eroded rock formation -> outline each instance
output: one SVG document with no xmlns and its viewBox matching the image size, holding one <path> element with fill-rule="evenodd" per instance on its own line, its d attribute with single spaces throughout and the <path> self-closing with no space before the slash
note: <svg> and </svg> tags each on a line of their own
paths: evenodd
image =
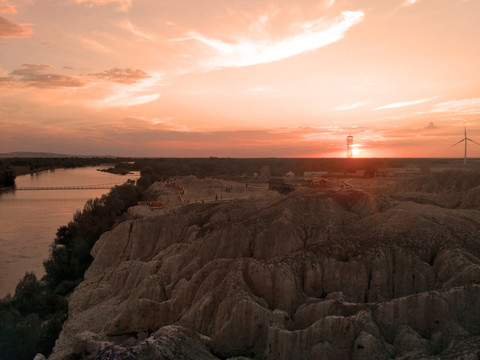
<svg viewBox="0 0 480 360">
<path fill-rule="evenodd" d="M 274 359 L 382 359 L 452 358 L 456 354 L 474 358 L 479 354 L 480 316 L 480 211 L 473 209 L 448 209 L 437 206 L 372 196 L 357 190 L 323 191 L 303 190 L 274 198 L 185 205 L 173 213 L 155 218 L 126 221 L 103 235 L 92 250 L 94 261 L 69 301 L 69 316 L 50 359 L 78 358 L 85 359 L 223 359 L 240 357 Z"/>
</svg>

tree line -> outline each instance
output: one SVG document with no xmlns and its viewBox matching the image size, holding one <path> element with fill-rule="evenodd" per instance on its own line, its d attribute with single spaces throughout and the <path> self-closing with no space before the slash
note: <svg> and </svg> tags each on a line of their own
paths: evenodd
<svg viewBox="0 0 480 360">
<path fill-rule="evenodd" d="M 0 187 L 7 187 L 14 186 L 16 176 L 40 171 L 56 169 L 57 168 L 70 168 L 90 166 L 96 166 L 108 163 L 120 163 L 130 159 L 120 158 L 108 158 L 102 157 L 82 158 L 76 157 L 54 158 L 29 158 L 17 157 L 15 158 L 6 158 L 0 159 Z"/>
</svg>

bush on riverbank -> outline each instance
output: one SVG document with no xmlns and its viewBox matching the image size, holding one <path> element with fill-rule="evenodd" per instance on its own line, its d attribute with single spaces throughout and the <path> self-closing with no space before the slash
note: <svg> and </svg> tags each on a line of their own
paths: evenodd
<svg viewBox="0 0 480 360">
<path fill-rule="evenodd" d="M 124 184 L 113 188 L 108 194 L 96 199 L 87 201 L 83 210 L 75 213 L 72 221 L 68 225 L 59 227 L 51 252 L 49 259 L 44 262 L 46 274 L 42 279 L 38 280 L 34 274 L 27 272 L 23 279 L 17 285 L 14 296 L 8 296 L 0 301 L 0 353 L 3 360 L 31 360 L 38 353 L 48 355 L 51 351 L 67 316 L 67 307 L 66 296 L 82 281 L 84 273 L 92 261 L 90 250 L 101 235 L 112 228 L 129 206 L 136 205 L 142 194 L 132 180 Z"/>
<path fill-rule="evenodd" d="M 6 298 L 0 301 L 0 351 L 3 359 L 32 359 L 37 352 L 49 354 L 53 347 L 63 324 L 66 318 L 67 306 L 65 298 L 50 293 L 41 281 L 37 280 L 36 276 L 32 273 L 27 272 L 23 279 L 18 283 L 14 296 Z"/>
<path fill-rule="evenodd" d="M 0 187 L 7 187 L 12 186 L 16 183 L 15 182 L 16 175 L 14 170 L 10 168 L 6 168 L 4 169 L 0 169 Z"/>
<path fill-rule="evenodd" d="M 141 193 L 132 181 L 125 184 L 114 188 L 108 194 L 96 199 L 87 201 L 83 211 L 78 211 L 74 214 L 73 219 L 69 224 L 58 229 L 50 258 L 44 262 L 46 274 L 43 280 L 51 291 L 60 295 L 66 295 L 82 280 L 83 274 L 92 261 L 90 254 L 91 249 L 101 234 L 109 230 L 122 213 L 129 207 L 137 204 Z"/>
</svg>

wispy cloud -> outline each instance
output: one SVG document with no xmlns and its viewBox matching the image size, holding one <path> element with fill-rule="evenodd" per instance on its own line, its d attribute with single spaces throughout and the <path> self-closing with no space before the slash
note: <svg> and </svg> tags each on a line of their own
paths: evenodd
<svg viewBox="0 0 480 360">
<path fill-rule="evenodd" d="M 161 96 L 157 88 L 164 85 L 162 83 L 164 74 L 160 73 L 153 73 L 147 78 L 143 78 L 132 84 L 120 84 L 112 85 L 110 90 L 111 94 L 100 100 L 92 104 L 96 107 L 127 107 L 149 103 L 156 100 Z"/>
<path fill-rule="evenodd" d="M 112 53 L 111 49 L 97 41 L 92 39 L 87 38 L 80 36 L 79 38 L 82 44 L 87 48 L 96 52 L 105 53 Z"/>
<path fill-rule="evenodd" d="M 155 131 L 161 130 L 165 131 L 180 132 L 194 132 L 195 130 L 183 124 L 179 124 L 175 123 L 174 118 L 175 117 L 169 116 L 161 118 L 153 117 L 152 118 L 143 116 L 137 116 L 135 117 L 127 118 L 126 121 L 130 123 L 133 123 L 135 127 L 138 127 L 138 121 L 141 121 L 147 124 L 152 126 Z"/>
<path fill-rule="evenodd" d="M 118 4 L 118 9 L 121 11 L 126 11 L 131 7 L 133 0 L 75 0 L 75 3 L 80 4 L 84 3 L 88 5 L 87 6 L 91 7 L 96 6 L 104 6 L 110 4 Z"/>
<path fill-rule="evenodd" d="M 128 20 L 126 20 L 121 23 L 120 22 L 120 27 L 130 32 L 138 37 L 148 40 L 152 41 L 156 41 L 156 37 L 143 31 L 134 25 Z"/>
<path fill-rule="evenodd" d="M 314 22 L 304 23 L 305 26 L 300 26 L 300 32 L 283 38 L 278 40 L 271 40 L 264 38 L 245 38 L 232 42 L 228 42 L 215 38 L 207 37 L 194 30 L 189 32 L 187 38 L 181 40 L 192 39 L 201 42 L 218 53 L 211 59 L 207 61 L 207 66 L 212 67 L 240 67 L 268 63 L 280 60 L 306 52 L 314 50 L 338 41 L 342 39 L 347 31 L 353 26 L 361 22 L 364 16 L 363 11 L 346 11 L 332 21 L 321 19 Z M 265 19 L 258 23 L 266 22 Z"/>
<path fill-rule="evenodd" d="M 328 8 L 332 7 L 335 3 L 335 0 L 326 0 L 325 3 L 325 7 Z"/>
<path fill-rule="evenodd" d="M 363 102 L 359 102 L 352 104 L 345 104 L 340 106 L 333 109 L 335 111 L 346 111 L 354 109 L 365 105 L 369 103 L 365 101 Z"/>
<path fill-rule="evenodd" d="M 452 112 L 462 114 L 471 114 L 480 113 L 480 98 L 467 98 L 469 99 L 453 100 L 448 101 L 440 103 L 433 106 L 431 112 L 436 113 L 448 113 Z"/>
<path fill-rule="evenodd" d="M 18 24 L 4 17 L 0 17 L 0 38 L 24 38 L 29 36 L 34 32 L 28 27 L 31 25 L 25 24 Z"/>
<path fill-rule="evenodd" d="M 372 109 L 376 111 L 378 110 L 391 109 L 405 107 L 419 104 L 423 103 L 428 102 L 434 99 L 436 97 L 432 97 L 430 98 L 426 98 L 417 100 L 400 102 L 393 103 L 381 106 L 374 109 Z"/>
<path fill-rule="evenodd" d="M 405 0 L 402 4 L 401 6 L 403 7 L 407 7 L 420 3 L 421 0 Z"/>
<path fill-rule="evenodd" d="M 257 93 L 272 93 L 277 91 L 275 88 L 266 86 L 259 86 L 255 87 L 252 87 L 248 88 L 249 93 L 250 92 Z"/>
</svg>

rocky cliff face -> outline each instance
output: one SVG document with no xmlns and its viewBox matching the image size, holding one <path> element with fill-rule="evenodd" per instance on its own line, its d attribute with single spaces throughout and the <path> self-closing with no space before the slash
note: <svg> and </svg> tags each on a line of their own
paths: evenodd
<svg viewBox="0 0 480 360">
<path fill-rule="evenodd" d="M 223 359 L 240 357 L 274 359 L 399 359 L 438 358 L 451 359 L 460 354 L 466 358 L 480 356 L 480 211 L 473 209 L 448 209 L 437 206 L 372 196 L 356 190 L 323 192 L 306 190 L 275 198 L 186 205 L 169 214 L 154 218 L 126 221 L 102 236 L 92 251 L 95 260 L 69 301 L 69 316 L 50 359 Z"/>
</svg>

